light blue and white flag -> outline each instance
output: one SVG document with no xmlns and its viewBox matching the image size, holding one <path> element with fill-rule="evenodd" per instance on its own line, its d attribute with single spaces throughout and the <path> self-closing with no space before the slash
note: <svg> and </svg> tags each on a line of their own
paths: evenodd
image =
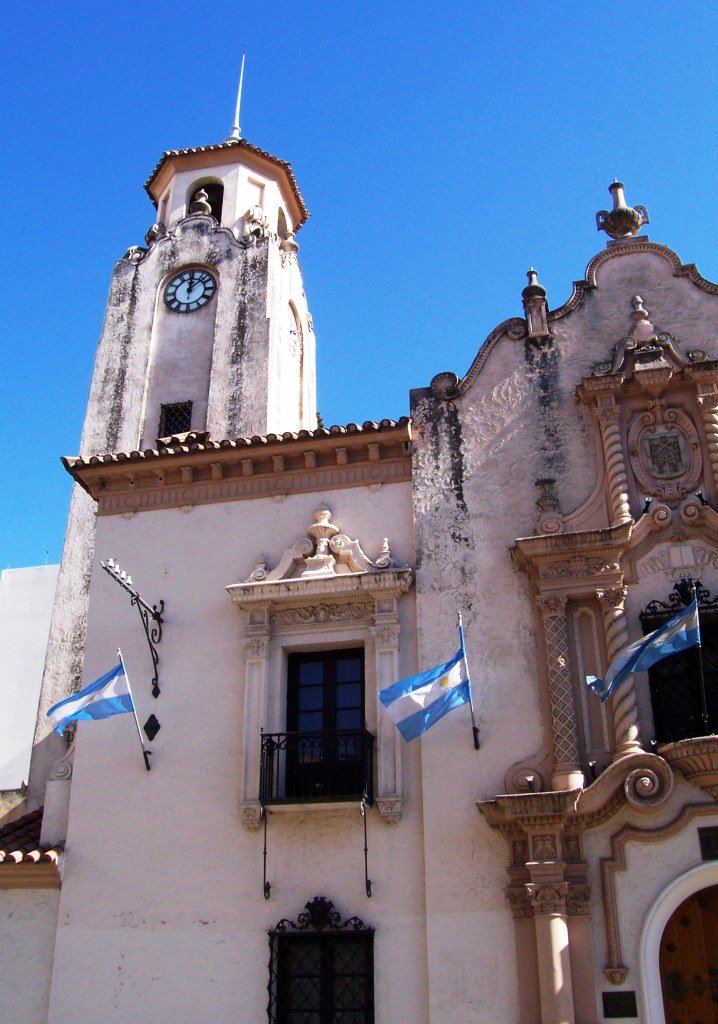
<svg viewBox="0 0 718 1024">
<path fill-rule="evenodd" d="M 613 658 L 603 679 L 590 675 L 585 676 L 587 684 L 604 703 L 622 682 L 631 674 L 647 669 L 657 662 L 671 655 L 700 644 L 700 634 L 697 597 L 694 598 L 690 605 L 683 611 L 656 630 L 622 649 Z"/>
<path fill-rule="evenodd" d="M 120 714 L 134 712 L 135 708 L 122 660 L 121 659 L 115 667 L 81 691 L 57 703 L 46 712 L 55 731 L 61 734 L 70 722 L 85 719 L 101 719 Z"/>
<path fill-rule="evenodd" d="M 470 681 L 463 642 L 463 631 L 461 631 L 461 647 L 450 661 L 394 684 L 379 692 L 379 698 L 405 740 L 410 741 L 421 735 L 451 710 L 471 701 Z"/>
</svg>

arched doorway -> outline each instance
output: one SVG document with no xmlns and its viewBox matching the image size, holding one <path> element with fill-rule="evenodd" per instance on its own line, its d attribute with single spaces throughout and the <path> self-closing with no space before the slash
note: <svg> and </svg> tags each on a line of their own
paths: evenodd
<svg viewBox="0 0 718 1024">
<path fill-rule="evenodd" d="M 694 893 L 677 907 L 666 924 L 660 943 L 660 974 L 666 1024 L 718 1024 L 718 884 Z"/>
</svg>

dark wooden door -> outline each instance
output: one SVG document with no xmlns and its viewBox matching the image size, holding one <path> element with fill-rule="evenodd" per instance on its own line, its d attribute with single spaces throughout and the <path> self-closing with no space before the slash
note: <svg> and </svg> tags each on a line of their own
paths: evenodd
<svg viewBox="0 0 718 1024">
<path fill-rule="evenodd" d="M 694 894 L 676 909 L 665 928 L 660 947 L 660 967 L 666 1024 L 718 1024 L 718 886 L 714 886 Z"/>
</svg>

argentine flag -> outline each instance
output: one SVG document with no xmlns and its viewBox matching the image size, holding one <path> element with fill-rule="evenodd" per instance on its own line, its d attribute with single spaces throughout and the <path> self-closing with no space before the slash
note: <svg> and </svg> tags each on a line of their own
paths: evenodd
<svg viewBox="0 0 718 1024">
<path fill-rule="evenodd" d="M 412 740 L 423 734 L 436 722 L 451 710 L 471 701 L 470 682 L 462 635 L 462 646 L 451 660 L 427 671 L 398 682 L 379 692 L 379 698 L 406 741 Z"/>
<path fill-rule="evenodd" d="M 694 598 L 690 605 L 683 611 L 656 630 L 627 646 L 617 653 L 610 664 L 603 680 L 591 675 L 586 676 L 587 685 L 605 702 L 622 682 L 631 674 L 647 669 L 657 662 L 673 654 L 695 646 L 700 646 L 700 634 L 697 597 Z"/>
<path fill-rule="evenodd" d="M 122 661 L 121 659 L 115 667 L 81 691 L 59 702 L 49 709 L 46 714 L 51 720 L 54 730 L 61 734 L 70 722 L 85 719 L 101 719 L 122 713 L 134 712 L 135 708 Z"/>
</svg>

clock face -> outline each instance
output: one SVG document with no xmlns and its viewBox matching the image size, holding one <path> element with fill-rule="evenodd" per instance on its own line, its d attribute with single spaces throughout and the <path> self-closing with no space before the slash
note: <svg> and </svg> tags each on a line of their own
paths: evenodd
<svg viewBox="0 0 718 1024">
<path fill-rule="evenodd" d="M 167 285 L 164 294 L 164 302 L 170 310 L 181 313 L 192 312 L 205 306 L 212 298 L 216 290 L 216 282 L 212 275 L 206 271 L 198 269 L 188 269 L 174 276 Z"/>
</svg>

